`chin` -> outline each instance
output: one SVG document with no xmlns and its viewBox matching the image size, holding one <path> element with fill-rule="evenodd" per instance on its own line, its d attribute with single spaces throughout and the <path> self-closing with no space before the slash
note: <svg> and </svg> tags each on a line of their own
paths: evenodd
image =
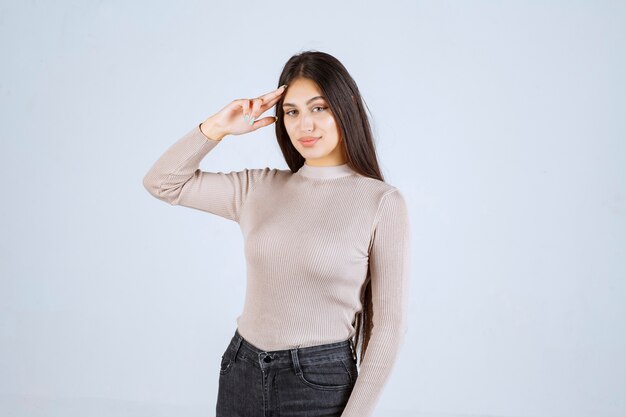
<svg viewBox="0 0 626 417">
<path fill-rule="evenodd" d="M 326 157 L 330 153 L 328 152 L 317 150 L 310 150 L 306 149 L 301 152 L 302 156 L 308 159 L 320 159 Z"/>
</svg>

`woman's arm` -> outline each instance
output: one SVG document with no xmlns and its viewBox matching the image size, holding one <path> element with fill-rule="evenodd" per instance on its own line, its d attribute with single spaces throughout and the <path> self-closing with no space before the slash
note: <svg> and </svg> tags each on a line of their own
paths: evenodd
<svg viewBox="0 0 626 417">
<path fill-rule="evenodd" d="M 154 164 L 144 177 L 143 183 L 148 192 L 157 198 L 173 205 L 180 205 L 197 209 L 218 215 L 239 222 L 243 202 L 255 183 L 268 175 L 273 170 L 269 168 L 259 169 L 245 169 L 241 171 L 225 173 L 221 172 L 204 172 L 199 169 L 199 165 L 204 156 L 219 144 L 225 135 L 241 135 L 272 124 L 276 121 L 275 117 L 267 117 L 256 120 L 259 116 L 276 104 L 285 90 L 286 85 L 254 99 L 238 99 L 230 102 L 218 112 L 191 130 L 170 147 Z"/>
<path fill-rule="evenodd" d="M 272 171 L 270 168 L 254 169 L 225 173 L 221 172 L 204 172 L 199 169 L 199 165 L 204 156 L 219 144 L 225 135 L 241 135 L 272 124 L 276 121 L 276 117 L 267 117 L 255 120 L 262 114 L 275 105 L 285 90 L 286 85 L 254 99 L 241 99 L 233 100 L 218 112 L 191 130 L 170 147 L 154 164 L 144 177 L 143 183 L 148 192 L 157 198 L 173 205 L 180 205 L 197 209 L 218 215 L 238 222 L 244 200 L 254 185 Z M 244 116 L 250 116 L 250 121 Z"/>
<path fill-rule="evenodd" d="M 179 205 L 205 211 L 238 222 L 242 206 L 249 192 L 257 182 L 269 174 L 271 168 L 255 169 L 245 169 L 241 171 L 232 171 L 228 173 L 218 172 L 207 172 L 199 169 L 199 165 L 204 156 L 218 145 L 223 136 L 215 133 L 216 140 L 204 135 L 203 130 L 210 134 L 210 127 L 205 130 L 206 122 L 195 127 L 167 149 L 163 155 L 157 160 L 144 177 L 143 184 L 147 191 L 155 197 L 172 205 Z"/>
<path fill-rule="evenodd" d="M 393 189 L 384 195 L 378 210 L 372 246 L 369 257 L 369 263 L 372 294 L 373 328 L 354 388 L 341 417 L 366 417 L 371 416 L 387 381 L 391 374 L 408 328 L 407 319 L 410 254 L 410 228 L 409 217 L 405 199 L 398 189 Z"/>
</svg>

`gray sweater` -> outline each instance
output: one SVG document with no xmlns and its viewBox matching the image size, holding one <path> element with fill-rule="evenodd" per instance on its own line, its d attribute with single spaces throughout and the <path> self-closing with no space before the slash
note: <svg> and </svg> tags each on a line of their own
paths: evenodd
<svg viewBox="0 0 626 417">
<path fill-rule="evenodd" d="M 144 177 L 143 184 L 153 196 L 168 203 L 201 210 L 237 222 L 242 230 L 247 268 L 247 284 L 243 311 L 236 321 L 240 334 L 258 348 L 267 351 L 304 347 L 346 340 L 355 335 L 354 315 L 362 309 L 361 298 L 369 267 L 373 297 L 373 329 L 364 359 L 360 366 L 358 377 L 342 417 L 366 417 L 371 415 L 393 368 L 407 329 L 410 240 L 410 223 L 405 199 L 398 189 L 384 182 L 360 175 L 347 165 L 317 167 L 305 164 L 297 171 L 263 168 L 227 172 L 207 172 L 199 169 L 200 160 L 222 142 L 207 138 L 196 126 L 166 150 Z"/>
</svg>

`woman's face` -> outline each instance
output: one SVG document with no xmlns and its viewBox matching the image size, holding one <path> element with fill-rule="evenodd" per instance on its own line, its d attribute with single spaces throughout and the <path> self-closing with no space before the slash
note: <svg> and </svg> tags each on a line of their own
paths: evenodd
<svg viewBox="0 0 626 417">
<path fill-rule="evenodd" d="M 305 159 L 305 164 L 313 166 L 331 166 L 343 164 L 347 161 L 341 144 L 339 128 L 327 103 L 320 90 L 315 82 L 306 78 L 297 78 L 290 82 L 283 100 L 284 124 L 292 144 Z M 305 138 L 317 138 L 310 142 L 306 142 Z"/>
</svg>

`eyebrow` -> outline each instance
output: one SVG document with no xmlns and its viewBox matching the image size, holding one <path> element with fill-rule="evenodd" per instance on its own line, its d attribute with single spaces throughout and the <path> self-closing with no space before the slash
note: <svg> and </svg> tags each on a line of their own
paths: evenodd
<svg viewBox="0 0 626 417">
<path fill-rule="evenodd" d="M 325 97 L 323 96 L 317 96 L 313 97 L 306 102 L 306 104 L 308 104 L 316 99 L 321 98 L 325 100 Z M 297 107 L 295 104 L 291 103 L 283 103 L 283 107 L 289 106 L 296 107 Z"/>
</svg>

